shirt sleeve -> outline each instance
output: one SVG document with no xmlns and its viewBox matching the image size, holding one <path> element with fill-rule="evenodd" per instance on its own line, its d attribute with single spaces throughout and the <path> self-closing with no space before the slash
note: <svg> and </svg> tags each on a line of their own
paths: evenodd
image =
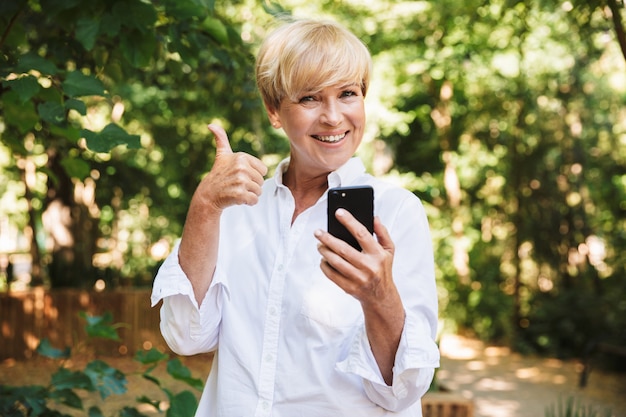
<svg viewBox="0 0 626 417">
<path fill-rule="evenodd" d="M 156 306 L 162 299 L 163 303 L 160 312 L 160 326 L 161 332 L 168 346 L 176 353 L 182 355 L 190 355 L 207 352 L 215 349 L 217 345 L 221 320 L 223 303 L 228 294 L 226 282 L 223 278 L 220 270 L 216 269 L 212 282 L 200 306 L 197 304 L 191 283 L 182 269 L 178 261 L 179 242 L 160 268 L 155 279 L 151 296 L 151 306 Z"/>
<path fill-rule="evenodd" d="M 391 387 L 385 383 L 370 346 L 364 325 L 359 331 L 346 358 L 337 364 L 337 369 L 343 372 L 356 374 L 362 378 L 364 389 L 369 399 L 385 409 L 396 412 L 401 411 L 415 404 L 427 391 L 432 381 L 435 368 L 439 366 L 439 350 L 435 342 L 437 322 L 437 296 L 434 273 L 434 263 L 431 239 L 425 212 L 418 199 L 404 199 L 404 204 L 397 205 L 398 211 L 382 219 L 390 231 L 396 248 L 394 259 L 394 277 L 404 305 L 406 317 L 398 349 L 396 353 Z"/>
</svg>

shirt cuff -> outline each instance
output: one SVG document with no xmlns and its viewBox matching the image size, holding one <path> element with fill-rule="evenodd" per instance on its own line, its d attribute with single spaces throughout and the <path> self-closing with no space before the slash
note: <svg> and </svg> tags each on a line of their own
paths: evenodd
<svg viewBox="0 0 626 417">
<path fill-rule="evenodd" d="M 408 407 L 418 401 L 428 389 L 434 375 L 434 368 L 439 367 L 439 351 L 437 345 L 431 338 L 431 330 L 426 320 L 412 315 L 407 312 L 405 323 L 396 355 L 394 368 L 392 385 L 388 386 L 385 382 L 379 369 L 374 356 L 364 327 L 360 329 L 345 360 L 337 363 L 336 368 L 342 372 L 355 374 L 363 378 L 364 389 L 371 400 L 382 407 L 392 411 L 399 411 Z"/>
<path fill-rule="evenodd" d="M 154 281 L 151 296 L 151 306 L 153 307 L 164 298 L 174 295 L 188 295 L 192 300 L 197 310 L 198 306 L 193 295 L 193 289 L 190 282 L 180 266 L 178 261 L 179 243 L 177 241 L 173 249 L 159 269 Z"/>
<path fill-rule="evenodd" d="M 151 296 L 151 306 L 154 307 L 158 302 L 167 297 L 174 295 L 183 295 L 188 296 L 190 300 L 197 310 L 205 310 L 202 306 L 205 305 L 204 300 L 201 307 L 197 304 L 191 283 L 179 264 L 179 251 L 180 241 L 175 244 L 172 251 L 166 259 L 159 269 L 154 281 Z M 219 284 L 224 287 L 227 296 L 229 295 L 226 280 L 218 266 L 214 272 L 212 281 L 203 300 L 209 298 L 210 294 L 216 291 L 215 287 Z"/>
<path fill-rule="evenodd" d="M 228 298 L 229 294 L 225 278 L 219 268 L 215 270 L 212 281 L 203 299 L 202 304 L 198 306 L 191 283 L 182 269 L 178 261 L 179 244 L 177 243 L 160 268 L 155 279 L 151 296 L 151 303 L 153 307 L 163 299 L 164 303 L 161 309 L 161 331 L 169 346 L 176 352 L 187 352 L 185 354 L 192 354 L 215 344 L 219 328 L 224 297 Z"/>
</svg>

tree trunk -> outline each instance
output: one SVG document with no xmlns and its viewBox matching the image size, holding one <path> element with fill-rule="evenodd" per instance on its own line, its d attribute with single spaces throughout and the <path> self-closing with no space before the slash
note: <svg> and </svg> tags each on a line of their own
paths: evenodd
<svg viewBox="0 0 626 417">
<path fill-rule="evenodd" d="M 614 24 L 616 35 L 617 40 L 620 47 L 621 52 L 626 60 L 626 33 L 621 19 L 621 15 L 618 4 L 615 0 L 608 0 L 607 3 L 611 11 L 612 19 Z"/>
<path fill-rule="evenodd" d="M 74 183 L 60 164 L 61 159 L 57 151 L 51 148 L 48 152 L 48 168 L 55 178 L 49 178 L 48 185 L 48 196 L 46 208 L 43 216 L 44 226 L 51 241 L 52 252 L 49 268 L 50 283 L 53 288 L 71 287 L 76 288 L 83 288 L 91 286 L 95 278 L 92 259 L 95 252 L 98 229 L 97 220 L 93 214 L 97 215 L 97 209 L 93 211 L 93 198 L 85 198 L 86 191 L 84 183 L 78 182 Z M 85 200 L 91 203 L 92 207 L 86 206 Z M 92 189 L 90 195 L 96 190 L 92 183 Z"/>
<path fill-rule="evenodd" d="M 16 164 L 19 168 L 22 181 L 25 188 L 24 197 L 27 203 L 28 217 L 28 225 L 25 232 L 30 241 L 31 271 L 31 286 L 38 286 L 44 283 L 44 268 L 42 264 L 42 258 L 37 238 L 38 231 L 37 224 L 38 214 L 34 208 L 33 203 L 33 195 L 32 188 L 34 181 L 35 169 L 34 164 L 26 159 L 21 159 L 21 163 Z"/>
</svg>

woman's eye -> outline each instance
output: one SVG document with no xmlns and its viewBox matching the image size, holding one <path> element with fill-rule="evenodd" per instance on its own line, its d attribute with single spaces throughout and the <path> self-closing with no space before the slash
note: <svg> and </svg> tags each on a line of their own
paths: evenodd
<svg viewBox="0 0 626 417">
<path fill-rule="evenodd" d="M 342 92 L 342 97 L 348 97 L 355 96 L 358 94 L 355 91 L 351 90 L 347 90 Z"/>
<path fill-rule="evenodd" d="M 301 98 L 298 100 L 302 103 L 305 102 L 309 102 L 314 101 L 314 97 L 312 96 L 305 96 Z"/>
</svg>

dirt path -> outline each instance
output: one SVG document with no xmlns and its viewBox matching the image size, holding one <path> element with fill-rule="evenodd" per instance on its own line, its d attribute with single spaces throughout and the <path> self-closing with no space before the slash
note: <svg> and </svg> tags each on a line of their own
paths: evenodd
<svg viewBox="0 0 626 417">
<path fill-rule="evenodd" d="M 578 380 L 581 366 L 578 362 L 522 356 L 512 353 L 507 348 L 486 347 L 479 342 L 455 336 L 445 336 L 440 343 L 442 355 L 442 365 L 437 375 L 441 384 L 448 388 L 474 400 L 475 408 L 475 417 L 543 417 L 547 407 L 557 404 L 560 399 L 565 400 L 571 396 L 585 405 L 590 405 L 599 413 L 597 417 L 604 417 L 606 408 L 611 409 L 613 417 L 626 417 L 626 374 L 613 374 L 594 369 L 591 373 L 587 387 L 583 389 L 578 388 Z"/>
<path fill-rule="evenodd" d="M 612 410 L 613 417 L 626 417 L 626 374 L 613 374 L 594 370 L 591 374 L 588 387 L 582 390 L 577 387 L 580 366 L 575 362 L 567 362 L 551 359 L 523 357 L 503 348 L 487 347 L 476 341 L 453 336 L 446 336 L 441 340 L 442 365 L 437 375 L 439 383 L 451 390 L 473 399 L 475 406 L 475 417 L 544 417 L 546 407 L 572 396 L 602 412 L 608 407 Z M 106 416 L 112 416 L 125 406 L 137 406 L 136 398 L 142 394 L 152 399 L 165 400 L 165 396 L 155 385 L 140 376 L 141 366 L 130 358 L 105 358 L 106 362 L 127 374 L 129 393 L 111 396 L 105 401 L 94 395 L 81 392 L 86 408 L 92 405 L 99 405 Z M 50 384 L 50 376 L 57 368 L 57 364 L 43 357 L 23 362 L 7 361 L 0 363 L 0 384 L 17 385 L 33 384 L 46 385 Z M 194 377 L 205 380 L 210 367 L 210 355 L 180 358 L 191 370 Z M 186 385 L 165 377 L 166 387 L 175 393 L 191 388 Z M 83 369 L 88 358 L 76 358 L 68 366 L 73 369 Z M 152 407 L 144 405 L 137 408 L 144 413 L 157 415 Z M 162 365 L 155 374 L 160 377 L 167 375 Z M 84 417 L 85 412 L 71 414 Z M 606 417 L 603 413 L 597 417 Z"/>
</svg>

